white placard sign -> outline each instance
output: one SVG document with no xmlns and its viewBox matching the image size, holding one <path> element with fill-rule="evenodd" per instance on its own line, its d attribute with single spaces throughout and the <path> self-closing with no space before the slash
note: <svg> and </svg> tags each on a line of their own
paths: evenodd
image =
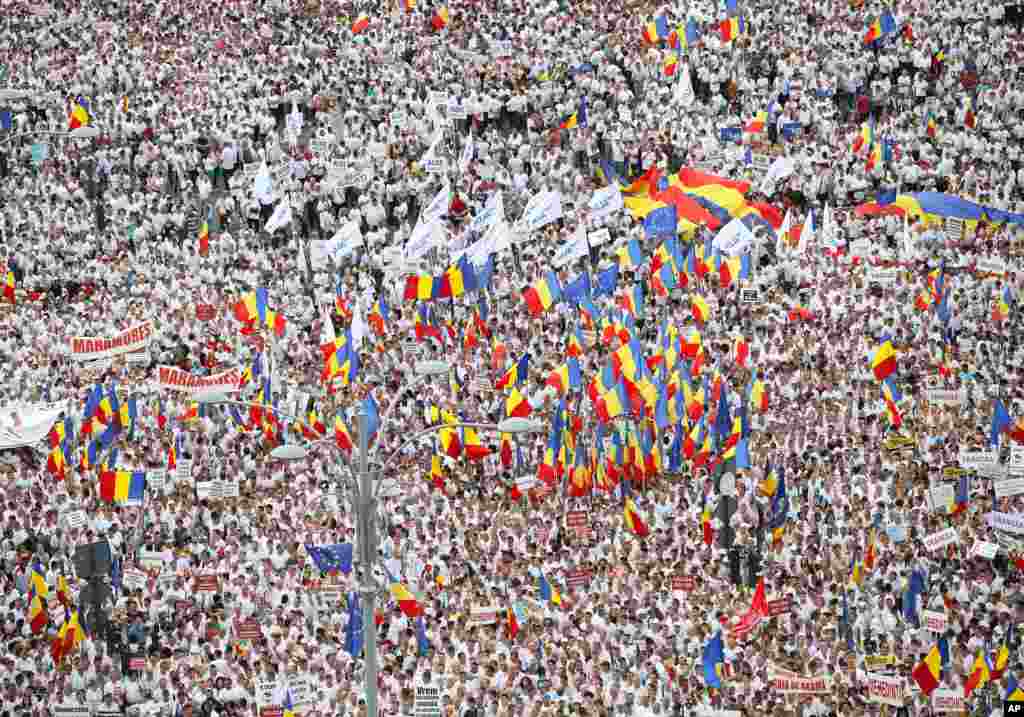
<svg viewBox="0 0 1024 717">
<path fill-rule="evenodd" d="M 931 708 L 934 713 L 961 713 L 966 711 L 965 700 L 962 691 L 953 690 L 944 688 L 938 688 L 933 691 L 931 695 Z"/>
<path fill-rule="evenodd" d="M 932 551 L 939 550 L 959 541 L 959 536 L 958 531 L 954 528 L 950 527 L 936 532 L 929 535 L 924 538 L 924 545 L 927 550 Z"/>
<path fill-rule="evenodd" d="M 951 484 L 943 484 L 930 489 L 929 493 L 930 501 L 930 508 L 934 511 L 945 512 L 948 508 L 955 500 L 955 487 Z"/>
<path fill-rule="evenodd" d="M 740 288 L 740 297 L 741 303 L 748 304 L 755 304 L 759 303 L 759 291 L 755 288 Z"/>
<path fill-rule="evenodd" d="M 923 610 L 922 613 L 923 624 L 926 629 L 934 633 L 941 635 L 945 633 L 948 627 L 948 620 L 946 614 L 943 612 L 931 610 Z"/>
<path fill-rule="evenodd" d="M 193 461 L 190 459 L 178 459 L 176 462 L 176 469 L 175 476 L 176 480 L 189 480 L 192 475 Z"/>
<path fill-rule="evenodd" d="M 990 512 L 985 515 L 986 524 L 994 529 L 1016 534 L 1024 534 L 1024 514 L 1014 513 Z"/>
<path fill-rule="evenodd" d="M 147 490 L 163 490 L 166 483 L 167 475 L 166 469 L 159 469 L 155 470 L 147 471 L 146 484 Z"/>
<path fill-rule="evenodd" d="M 589 233 L 588 239 L 591 247 L 599 246 L 607 243 L 611 241 L 610 232 L 608 228 L 602 228 Z"/>
<path fill-rule="evenodd" d="M 1003 261 L 989 258 L 977 260 L 976 267 L 977 272 L 992 274 L 1003 274 L 1006 270 L 1006 266 Z"/>
<path fill-rule="evenodd" d="M 439 717 L 442 713 L 442 707 L 444 695 L 444 690 L 439 687 L 435 687 L 417 686 L 416 690 L 413 714 L 416 717 Z"/>
<path fill-rule="evenodd" d="M 1009 465 L 1011 468 L 1018 469 L 1024 469 L 1024 446 L 1016 445 L 1011 445 Z"/>
<path fill-rule="evenodd" d="M 869 701 L 894 706 L 903 706 L 907 699 L 906 680 L 902 677 L 889 677 L 874 674 L 867 677 Z"/>
<path fill-rule="evenodd" d="M 994 451 L 968 451 L 960 450 L 958 457 L 958 461 L 961 467 L 966 468 L 977 468 L 983 466 L 993 466 L 998 464 L 998 452 Z"/>
<path fill-rule="evenodd" d="M 484 607 L 475 607 L 470 609 L 470 614 L 469 625 L 487 625 L 496 623 L 499 610 L 498 606 L 488 606 Z"/>
<path fill-rule="evenodd" d="M 66 524 L 69 529 L 76 529 L 84 525 L 87 521 L 87 516 L 85 511 L 80 509 L 69 511 L 64 517 Z"/>
<path fill-rule="evenodd" d="M 971 555 L 976 555 L 989 560 L 994 559 L 998 552 L 999 546 L 995 543 L 979 540 L 972 546 Z"/>
<path fill-rule="evenodd" d="M 145 588 L 147 581 L 147 577 L 146 573 L 140 570 L 130 569 L 124 569 L 122 576 L 122 584 L 126 587 L 133 590 Z"/>
<path fill-rule="evenodd" d="M 58 705 L 51 708 L 53 717 L 90 717 L 91 713 L 91 707 L 83 705 Z"/>
<path fill-rule="evenodd" d="M 965 402 L 965 396 L 963 391 L 956 390 L 928 389 L 924 393 L 924 399 L 929 402 L 938 404 L 953 405 L 959 405 Z"/>
<path fill-rule="evenodd" d="M 995 494 L 997 499 L 1001 499 L 1005 497 L 1010 497 L 1024 493 L 1024 478 L 1010 478 L 1005 480 L 995 481 L 994 486 Z"/>
<path fill-rule="evenodd" d="M 869 276 L 869 282 L 876 283 L 882 285 L 892 285 L 896 284 L 898 277 L 898 269 L 882 268 L 877 268 L 872 271 Z"/>
</svg>

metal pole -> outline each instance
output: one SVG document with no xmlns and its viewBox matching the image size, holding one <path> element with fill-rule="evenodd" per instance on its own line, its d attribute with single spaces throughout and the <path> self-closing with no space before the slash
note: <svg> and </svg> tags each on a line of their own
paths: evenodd
<svg viewBox="0 0 1024 717">
<path fill-rule="evenodd" d="M 369 468 L 369 455 L 368 417 L 362 409 L 357 417 L 359 433 L 359 489 L 356 496 L 357 506 L 357 536 L 363 581 L 360 590 L 363 601 L 363 629 L 365 650 L 364 687 L 367 710 L 367 717 L 377 717 L 377 687 L 378 673 L 375 613 L 376 587 L 373 581 L 372 569 L 376 556 L 376 514 L 372 480 Z"/>
</svg>

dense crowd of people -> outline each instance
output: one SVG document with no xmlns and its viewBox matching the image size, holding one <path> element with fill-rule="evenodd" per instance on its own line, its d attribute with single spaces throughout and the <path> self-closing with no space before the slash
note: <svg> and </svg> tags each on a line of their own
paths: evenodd
<svg viewBox="0 0 1024 717">
<path fill-rule="evenodd" d="M 420 688 L 439 688 L 442 715 L 469 716 L 996 714 L 1016 697 L 1023 566 L 1016 442 L 1024 440 L 1024 344 L 1019 340 L 1024 210 L 1022 35 L 1014 9 L 970 3 L 528 2 L 405 0 L 391 5 L 327 2 L 2 2 L 0 61 L 0 366 L 0 471 L 6 484 L 0 519 L 0 717 L 43 714 L 366 715 L 361 585 L 376 583 L 380 715 L 413 714 Z M 379 560 L 360 562 L 352 472 L 364 438 L 378 486 Z M 529 418 L 535 433 L 500 432 L 508 417 Z M 277 448 L 308 446 L 303 459 L 285 462 Z M 237 404 L 197 401 L 210 388 Z"/>
</svg>

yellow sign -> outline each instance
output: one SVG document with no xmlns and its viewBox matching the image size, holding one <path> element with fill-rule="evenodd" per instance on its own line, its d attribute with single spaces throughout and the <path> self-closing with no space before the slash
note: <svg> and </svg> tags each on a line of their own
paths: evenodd
<svg viewBox="0 0 1024 717">
<path fill-rule="evenodd" d="M 872 656 L 865 656 L 865 669 L 868 671 L 880 670 L 885 668 L 895 666 L 897 663 L 897 658 L 893 655 L 876 655 Z"/>
</svg>

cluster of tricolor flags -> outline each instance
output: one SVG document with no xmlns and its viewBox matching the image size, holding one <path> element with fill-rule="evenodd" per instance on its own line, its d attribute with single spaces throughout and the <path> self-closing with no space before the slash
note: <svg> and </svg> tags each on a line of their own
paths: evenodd
<svg viewBox="0 0 1024 717">
<path fill-rule="evenodd" d="M 975 691 L 989 684 L 996 684 L 1007 672 L 1015 629 L 1011 623 L 1002 643 L 993 656 L 991 649 L 982 649 L 978 651 L 963 687 L 964 699 L 970 698 Z M 936 643 L 911 673 L 913 679 L 926 697 L 942 684 L 945 674 L 951 665 L 950 646 L 944 635 L 938 639 Z M 1024 693 L 1015 675 L 1011 673 L 1008 677 L 1004 697 L 1004 702 L 1024 702 Z"/>
<path fill-rule="evenodd" d="M 876 124 L 873 115 L 867 122 L 863 123 L 860 130 L 851 147 L 851 151 L 857 156 L 863 151 L 865 155 L 865 169 L 869 171 L 883 163 L 887 163 L 899 158 L 899 152 L 893 140 L 888 137 L 876 137 Z M 929 120 L 934 124 L 934 119 Z"/>
<path fill-rule="evenodd" d="M 431 27 L 436 31 L 440 31 L 447 27 L 450 22 L 450 12 L 447 5 L 438 5 L 431 16 L 430 23 Z M 358 35 L 366 31 L 371 24 L 371 19 L 368 14 L 362 13 L 355 18 L 350 27 L 352 34 Z M 418 4 L 417 0 L 401 0 L 403 10 L 407 13 L 411 14 L 417 9 Z"/>
<path fill-rule="evenodd" d="M 118 398 L 117 386 L 113 383 L 107 388 L 97 382 L 90 391 L 86 399 L 81 419 L 77 425 L 73 417 L 67 417 L 56 422 L 48 434 L 50 449 L 47 461 L 47 469 L 58 481 L 63 479 L 77 447 L 82 448 L 78 466 L 83 472 L 96 467 L 103 452 L 109 450 L 110 455 L 103 465 L 114 465 L 116 461 L 116 443 L 119 437 L 125 436 L 132 441 L 139 416 L 137 400 L 133 395 L 122 401 Z"/>
<path fill-rule="evenodd" d="M 46 581 L 42 567 L 38 560 L 32 560 L 27 567 L 24 578 L 24 587 L 27 618 L 26 622 L 34 635 L 42 634 L 49 623 L 49 613 L 46 605 L 50 595 L 50 588 Z M 55 664 L 60 664 L 64 656 L 69 655 L 81 642 L 84 636 L 83 631 L 78 622 L 78 611 L 72 609 L 72 595 L 68 584 L 63 575 L 57 575 L 55 594 L 57 602 L 65 608 L 65 619 L 51 645 L 51 654 Z"/>
</svg>

